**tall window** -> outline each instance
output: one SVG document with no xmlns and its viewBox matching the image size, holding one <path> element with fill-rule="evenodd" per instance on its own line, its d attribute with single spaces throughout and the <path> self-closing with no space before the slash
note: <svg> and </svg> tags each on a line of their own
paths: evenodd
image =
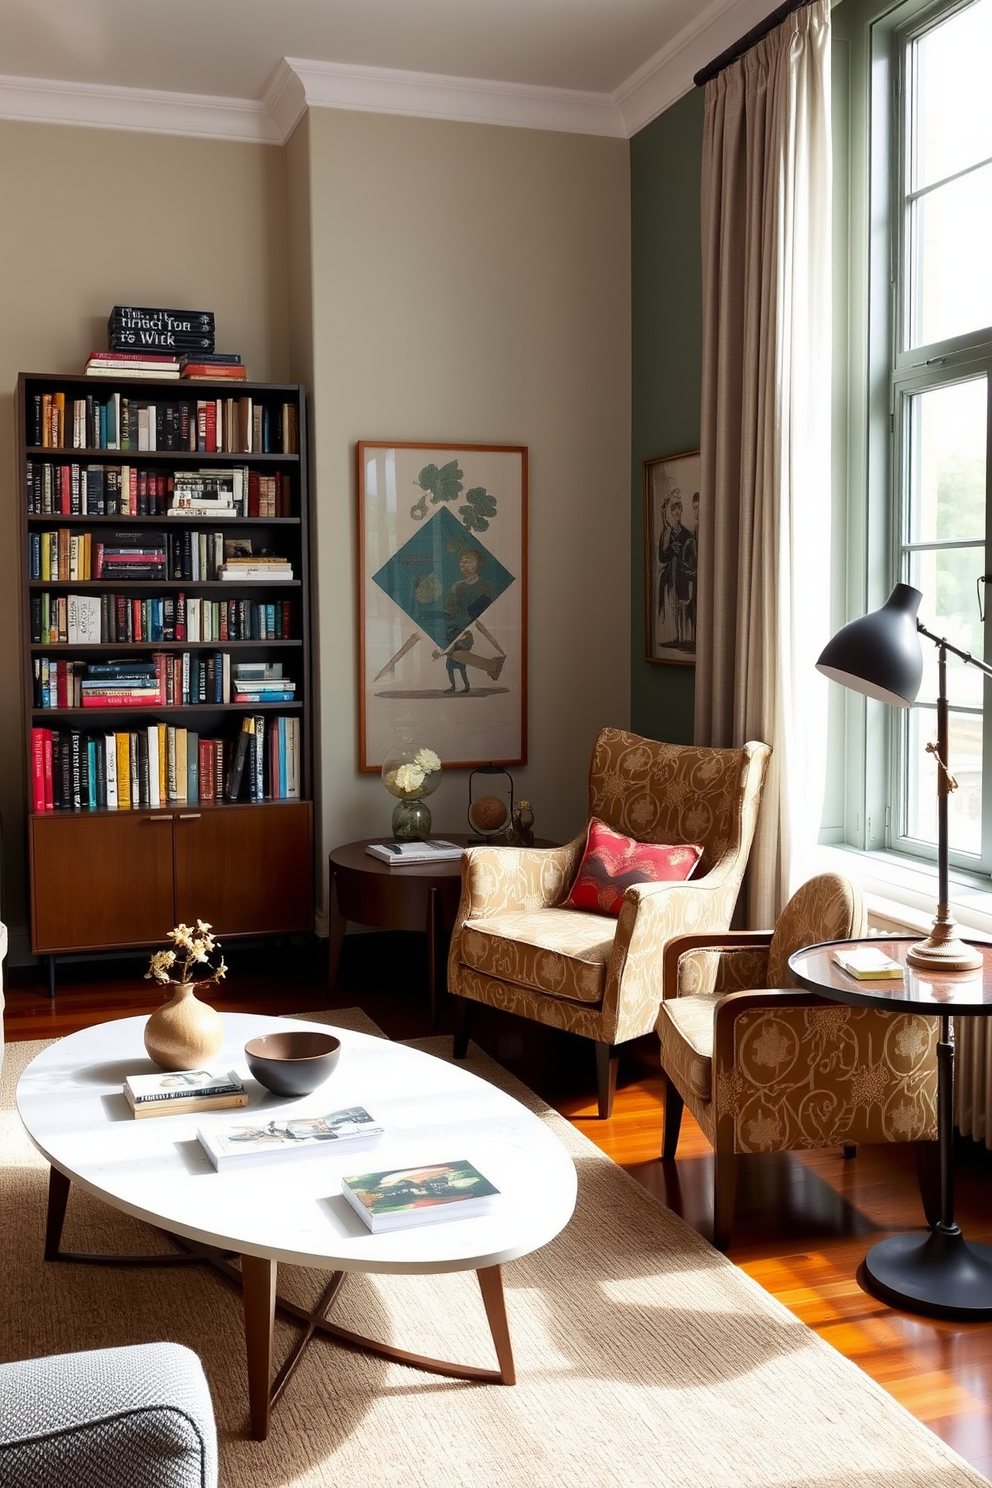
<svg viewBox="0 0 992 1488">
<path fill-rule="evenodd" d="M 888 489 L 869 498 L 884 497 L 890 582 L 900 578 L 922 590 L 921 618 L 929 629 L 981 657 L 992 653 L 992 627 L 987 618 L 992 600 L 992 503 L 989 499 L 989 393 L 992 368 L 992 90 L 987 69 L 992 52 L 992 0 L 921 5 L 917 2 L 890 13 L 885 29 L 891 85 L 889 211 L 873 206 L 873 219 L 890 223 L 885 285 L 872 282 L 872 300 L 887 299 L 889 426 L 874 428 L 871 438 L 885 442 Z M 947 669 L 950 712 L 949 767 L 959 786 L 949 799 L 949 834 L 953 861 L 960 866 L 992 871 L 992 690 L 979 671 L 951 658 Z M 890 713 L 891 743 L 884 787 L 890 847 L 927 859 L 936 853 L 936 764 L 926 745 L 936 738 L 936 649 L 924 640 L 925 674 L 918 702 L 908 713 Z"/>
</svg>

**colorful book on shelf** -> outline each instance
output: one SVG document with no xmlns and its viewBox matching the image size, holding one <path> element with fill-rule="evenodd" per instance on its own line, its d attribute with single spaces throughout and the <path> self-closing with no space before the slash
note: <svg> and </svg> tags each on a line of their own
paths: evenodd
<svg viewBox="0 0 992 1488">
<path fill-rule="evenodd" d="M 224 1127 L 212 1126 L 198 1129 L 197 1137 L 217 1171 L 317 1155 L 328 1156 L 343 1147 L 355 1147 L 375 1141 L 384 1131 L 364 1107 L 353 1106 L 325 1114 L 266 1120 L 261 1117 Z"/>
<path fill-rule="evenodd" d="M 470 1161 L 460 1159 L 444 1163 L 353 1175 L 342 1179 L 342 1194 L 372 1232 L 377 1233 L 420 1224 L 469 1218 L 489 1211 L 499 1191 Z"/>
<path fill-rule="evenodd" d="M 858 947 L 847 950 L 839 950 L 834 953 L 834 960 L 845 972 L 859 980 L 897 980 L 903 977 L 903 969 L 899 962 L 894 960 L 879 950 L 869 947 Z"/>
<path fill-rule="evenodd" d="M 393 866 L 450 861 L 459 860 L 465 848 L 444 839 L 432 839 L 418 842 L 389 842 L 369 844 L 366 848 L 366 853 Z"/>
<path fill-rule="evenodd" d="M 182 380 L 205 381 L 247 381 L 247 368 L 242 365 L 218 363 L 187 362 L 180 373 Z"/>
</svg>

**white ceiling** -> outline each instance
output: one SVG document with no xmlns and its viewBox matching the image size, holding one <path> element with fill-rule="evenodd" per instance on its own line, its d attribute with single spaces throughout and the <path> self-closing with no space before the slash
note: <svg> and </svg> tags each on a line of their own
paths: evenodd
<svg viewBox="0 0 992 1488">
<path fill-rule="evenodd" d="M 195 102 L 193 125 L 179 132 L 278 139 L 285 136 L 307 102 L 472 118 L 501 122 L 629 135 L 691 87 L 692 74 L 763 17 L 774 0 L 541 0 L 0 0 L 0 116 L 159 129 L 178 123 L 182 104 Z"/>
</svg>

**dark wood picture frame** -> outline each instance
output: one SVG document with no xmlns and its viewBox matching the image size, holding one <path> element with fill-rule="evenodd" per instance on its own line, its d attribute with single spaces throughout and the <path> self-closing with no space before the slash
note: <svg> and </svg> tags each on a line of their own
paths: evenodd
<svg viewBox="0 0 992 1488">
<path fill-rule="evenodd" d="M 644 461 L 645 581 L 645 657 L 648 662 L 681 665 L 695 665 L 696 598 L 700 477 L 700 451 L 694 450 Z"/>
</svg>

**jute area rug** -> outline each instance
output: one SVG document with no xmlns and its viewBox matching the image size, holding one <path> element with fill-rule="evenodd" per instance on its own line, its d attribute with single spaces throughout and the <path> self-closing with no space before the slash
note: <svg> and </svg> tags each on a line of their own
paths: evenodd
<svg viewBox="0 0 992 1488">
<path fill-rule="evenodd" d="M 248 1441 L 242 1319 L 239 1294 L 201 1267 L 147 1271 L 46 1264 L 41 1260 L 48 1170 L 24 1135 L 12 1104 L 16 1077 L 40 1044 L 12 1044 L 6 1050 L 0 1099 L 0 1282 L 5 1300 L 1 1354 L 6 1360 L 155 1339 L 176 1339 L 198 1351 L 211 1384 L 220 1431 L 222 1488 L 587 1488 L 964 1488 L 988 1483 L 858 1369 L 832 1349 L 488 1057 L 474 1050 L 469 1067 L 541 1113 L 573 1155 L 579 1174 L 579 1199 L 572 1222 L 551 1246 L 506 1266 L 503 1278 L 519 1383 L 513 1387 L 473 1385 L 440 1378 L 316 1341 L 275 1411 L 267 1442 Z M 475 1277 L 348 1278 L 336 1314 L 347 1327 L 382 1336 L 407 1349 L 492 1366 L 495 1362 Z M 64 1244 L 90 1250 L 162 1250 L 161 1238 L 146 1227 L 75 1190 L 70 1197 Z M 282 1266 L 280 1290 L 308 1300 L 321 1290 L 324 1275 Z M 310 1015 L 319 1021 L 378 1032 L 358 1009 Z M 451 1039 L 417 1040 L 425 1051 L 446 1058 Z M 293 1334 L 289 1324 L 278 1324 L 277 1359 Z"/>
</svg>

